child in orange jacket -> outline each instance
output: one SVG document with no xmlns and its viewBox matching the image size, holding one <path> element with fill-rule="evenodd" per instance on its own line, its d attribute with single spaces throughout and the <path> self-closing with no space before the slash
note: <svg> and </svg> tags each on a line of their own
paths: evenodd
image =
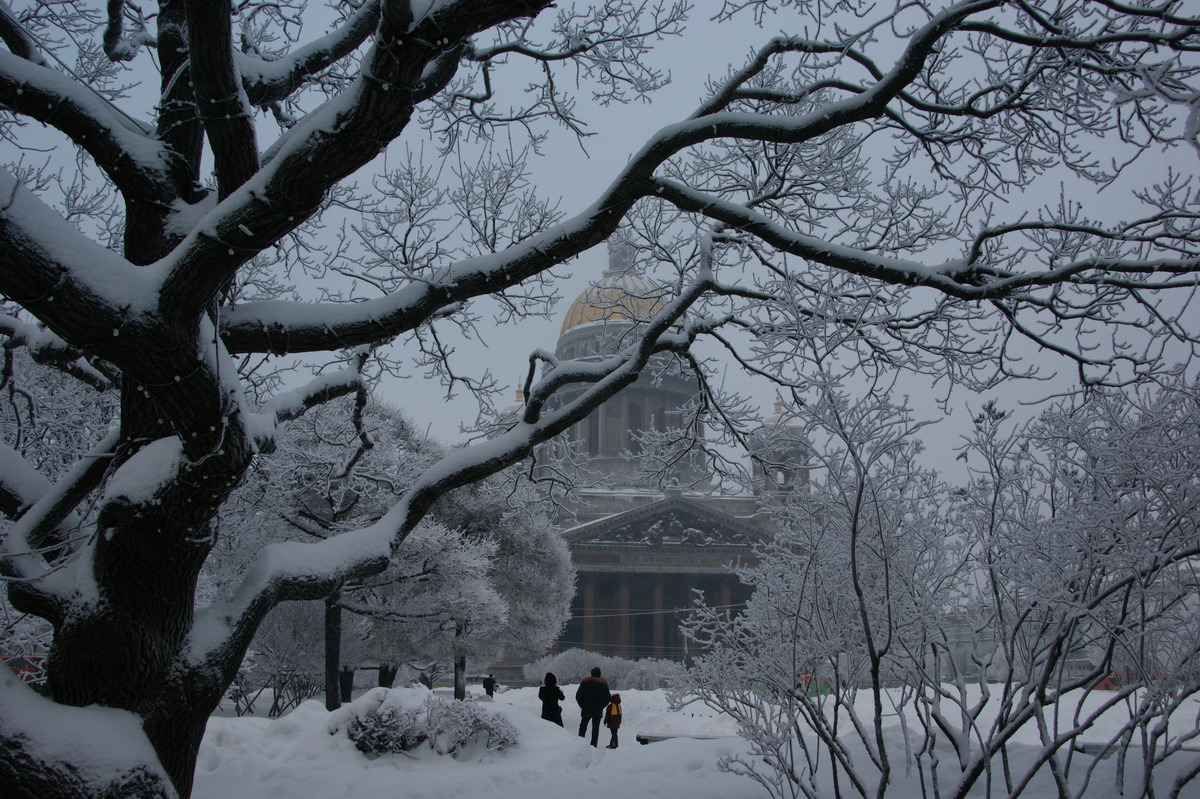
<svg viewBox="0 0 1200 799">
<path fill-rule="evenodd" d="M 614 749 L 618 748 L 618 731 L 621 724 L 622 716 L 621 699 L 619 693 L 613 693 L 610 698 L 610 702 L 606 709 L 603 722 L 605 726 L 611 730 L 611 739 L 610 744 L 605 748 Z"/>
</svg>

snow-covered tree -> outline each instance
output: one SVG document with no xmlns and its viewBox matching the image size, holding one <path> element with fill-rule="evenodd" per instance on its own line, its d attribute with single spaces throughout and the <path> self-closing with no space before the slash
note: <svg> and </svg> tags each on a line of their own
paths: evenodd
<svg viewBox="0 0 1200 799">
<path fill-rule="evenodd" d="M 542 146 L 550 134 L 582 135 L 588 112 L 662 88 L 667 76 L 649 62 L 653 42 L 682 32 L 685 5 L 618 2 L 561 6 L 546 0 L 368 0 L 323 11 L 298 2 L 237 4 L 166 0 L 150 10 L 119 0 L 104 5 L 0 4 L 0 102 L 7 167 L 0 177 L 0 328 L 6 340 L 82 378 L 120 383 L 119 422 L 58 478 L 4 448 L 4 569 L 12 605 L 53 625 L 47 699 L 0 671 L 0 789 L 10 796 L 189 795 L 200 735 L 263 617 L 280 602 L 316 598 L 382 571 L 440 495 L 517 463 L 640 376 L 656 353 L 684 359 L 698 337 L 715 334 L 749 370 L 798 388 L 812 359 L 795 342 L 821 328 L 829 347 L 813 356 L 865 369 L 912 367 L 975 386 L 1029 371 L 1023 344 L 1065 357 L 1092 383 L 1154 376 L 1174 344 L 1195 342 L 1189 299 L 1199 267 L 1195 180 L 1198 21 L 1185 0 L 907 3 L 729 3 L 716 13 L 722 23 L 746 19 L 757 50 L 717 78 L 695 108 L 612 167 L 612 181 L 564 212 L 530 185 L 530 162 L 560 152 Z M 462 372 L 441 333 L 450 325 L 475 335 L 486 313 L 510 323 L 549 312 L 559 265 L 610 237 L 627 218 L 650 255 L 674 266 L 648 319 L 612 353 L 592 360 L 533 353 L 521 418 L 493 438 L 453 452 L 420 473 L 379 521 L 319 542 L 284 542 L 259 549 L 239 584 L 211 605 L 195 606 L 197 577 L 217 542 L 213 520 L 277 429 L 319 403 L 362 387 L 367 353 L 399 371 L 403 353 L 453 386 L 487 394 L 490 376 Z M 317 378 L 285 393 L 271 366 L 284 354 L 319 360 Z M 1035 211 L 1005 205 L 1023 189 L 1065 184 L 1063 198 Z M 424 149 L 462 156 L 449 172 L 423 160 Z M 1153 169 L 1154 155 L 1175 155 L 1172 171 Z M 736 427 L 740 417 L 698 402 Z"/>
<path fill-rule="evenodd" d="M 760 551 L 761 562 L 738 573 L 754 590 L 745 612 L 731 617 L 727 611 L 700 606 L 682 625 L 696 660 L 675 687 L 686 697 L 696 697 L 733 716 L 754 748 L 754 760 L 733 759 L 726 766 L 760 781 L 775 797 L 822 796 L 817 780 L 828 777 L 837 796 L 882 796 L 890 780 L 896 753 L 887 745 L 885 731 L 896 711 L 888 692 L 899 685 L 909 690 L 909 649 L 922 656 L 922 643 L 934 639 L 949 608 L 953 560 L 947 548 L 943 491 L 934 474 L 919 466 L 917 432 L 923 425 L 907 410 L 875 395 L 855 396 L 828 383 L 788 418 L 795 434 L 812 443 L 813 486 L 790 495 L 775 539 Z"/>
<path fill-rule="evenodd" d="M 527 486 L 514 486 L 514 475 L 498 476 L 450 492 L 435 503 L 430 515 L 395 553 L 389 570 L 326 597 L 325 662 L 327 704 L 338 705 L 337 677 L 347 642 L 352 642 L 349 663 L 368 656 L 377 663 L 442 661 L 453 666 L 461 689 L 466 659 L 486 661 L 502 653 L 538 655 L 556 638 L 568 613 L 575 580 L 565 543 L 538 511 L 539 499 Z M 404 487 L 445 450 L 438 443 L 418 435 L 398 409 L 363 398 L 330 401 L 277 434 L 273 453 L 263 458 L 221 511 L 222 540 L 207 564 L 217 587 L 241 576 L 236 570 L 249 560 L 247 549 L 281 541 L 325 539 L 375 520 L 402 496 Z M 322 625 L 298 631 L 296 614 L 272 612 L 251 645 L 257 656 L 270 648 L 275 666 L 312 669 L 320 660 Z M 342 609 L 375 622 L 364 625 L 342 619 Z"/>
<path fill-rule="evenodd" d="M 990 405 L 981 411 L 963 453 L 973 480 L 953 489 L 913 466 L 916 426 L 888 403 L 830 393 L 795 411 L 813 440 L 829 442 L 814 451 L 820 479 L 793 500 L 782 533 L 742 575 L 756 587 L 744 614 L 734 618 L 703 606 L 684 625 L 698 657 L 676 686 L 682 700 L 699 699 L 733 716 L 752 745 L 755 759 L 731 759 L 725 767 L 756 779 L 775 797 L 888 796 L 899 775 L 917 773 L 931 795 L 963 796 L 984 784 L 989 795 L 1018 796 L 1037 779 L 1063 797 L 1087 797 L 1100 780 L 1115 779 L 1128 796 L 1185 795 L 1200 772 L 1196 758 L 1181 754 L 1200 734 L 1200 719 L 1190 698 L 1200 692 L 1200 622 L 1196 595 L 1200 532 L 1193 518 L 1200 486 L 1200 396 L 1194 386 L 1174 386 L 1159 393 L 1096 392 L 1086 402 L 1060 406 L 1017 432 L 1004 431 L 1007 415 Z M 1015 765 L 1008 748 L 1037 740 L 1038 754 Z"/>
<path fill-rule="evenodd" d="M 484 665 L 502 656 L 538 656 L 559 636 L 569 615 L 574 588 L 574 571 L 565 541 L 535 509 L 536 498 L 525 489 L 511 496 L 497 477 L 449 493 L 433 509 L 437 523 L 411 536 L 398 554 L 396 566 L 374 581 L 376 585 L 343 600 L 343 606 L 374 621 L 364 634 L 370 636 L 372 650 L 413 662 L 441 662 L 449 665 L 454 674 L 456 698 L 465 698 L 467 662 Z"/>
</svg>

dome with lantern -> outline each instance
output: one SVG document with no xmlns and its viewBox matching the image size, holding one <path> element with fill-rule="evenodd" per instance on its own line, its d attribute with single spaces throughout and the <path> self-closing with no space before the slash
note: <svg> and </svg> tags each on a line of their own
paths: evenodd
<svg viewBox="0 0 1200 799">
<path fill-rule="evenodd" d="M 557 351 L 560 357 L 583 357 L 602 354 L 620 344 L 624 334 L 652 318 L 669 300 L 668 289 L 647 279 L 636 271 L 633 246 L 624 238 L 614 237 L 608 244 L 608 265 L 601 279 L 587 288 L 569 306 L 564 316 Z"/>
<path fill-rule="evenodd" d="M 589 469 L 601 473 L 609 485 L 641 485 L 636 458 L 643 454 L 645 434 L 685 426 L 684 407 L 699 393 L 696 378 L 681 362 L 666 354 L 653 356 L 642 377 L 567 431 L 566 441 L 590 459 Z M 582 292 L 567 308 L 555 352 L 560 359 L 591 359 L 610 354 L 629 342 L 629 338 L 670 300 L 669 288 L 646 278 L 636 270 L 634 246 L 620 233 L 608 241 L 608 264 L 602 278 Z M 687 463 L 679 466 L 678 482 L 692 482 L 696 476 Z M 575 391 L 563 392 L 564 401 L 586 388 L 582 385 Z"/>
<path fill-rule="evenodd" d="M 697 588 L 726 608 L 737 608 L 749 599 L 749 587 L 740 582 L 731 565 L 753 561 L 757 545 L 770 540 L 777 530 L 776 519 L 790 486 L 807 482 L 807 447 L 799 427 L 780 407 L 752 437 L 759 492 L 743 491 L 713 480 L 694 438 L 705 434 L 694 415 L 701 384 L 685 361 L 667 352 L 651 357 L 639 378 L 539 450 L 535 468 L 539 476 L 572 483 L 574 488 L 555 503 L 554 518 L 569 546 L 577 572 L 577 588 L 569 621 L 556 648 L 574 647 L 625 657 L 684 658 L 689 648 L 675 625 L 664 623 L 678 607 L 686 606 Z M 556 352 L 563 363 L 598 360 L 635 341 L 645 324 L 671 300 L 671 289 L 637 272 L 632 245 L 619 234 L 609 244 L 609 262 L 602 276 L 566 307 Z M 561 390 L 549 403 L 561 407 L 591 386 L 582 384 Z M 514 420 L 521 411 L 520 397 L 502 413 Z"/>
</svg>

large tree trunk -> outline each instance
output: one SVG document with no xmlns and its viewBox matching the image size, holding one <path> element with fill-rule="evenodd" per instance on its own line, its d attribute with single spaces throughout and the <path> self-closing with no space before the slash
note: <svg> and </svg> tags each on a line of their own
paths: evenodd
<svg viewBox="0 0 1200 799">
<path fill-rule="evenodd" d="M 454 658 L 454 698 L 458 700 L 465 700 L 466 696 L 466 654 L 457 653 Z"/>
<path fill-rule="evenodd" d="M 49 696 L 59 704 L 81 707 L 95 705 L 129 711 L 142 719 L 142 728 L 180 797 L 190 796 L 199 746 L 208 719 L 235 674 L 243 649 L 224 650 L 200 668 L 191 658 L 196 583 L 201 568 L 217 537 L 211 520 L 250 460 L 250 450 L 235 419 L 230 419 L 221 444 L 200 441 L 201 458 L 189 458 L 186 446 L 177 480 L 164 484 L 155 493 L 153 502 L 137 496 L 136 503 L 118 495 L 107 500 L 99 513 L 93 551 L 95 599 L 85 598 L 57 623 L 47 666 Z M 122 437 L 124 441 L 153 440 L 164 435 L 162 420 L 133 385 L 122 387 Z M 204 410 L 210 401 L 204 397 L 195 403 Z M 92 797 L 94 789 L 77 794 Z"/>
<path fill-rule="evenodd" d="M 339 679 L 340 667 L 341 621 L 340 590 L 325 599 L 324 629 L 325 639 L 325 701 L 327 710 L 332 711 L 338 709 L 341 705 Z"/>
<path fill-rule="evenodd" d="M 132 711 L 143 719 L 143 730 L 180 797 L 190 796 L 198 751 L 208 718 L 216 706 L 222 693 L 214 681 L 211 687 L 202 689 L 180 672 L 180 650 L 184 640 L 174 625 L 184 619 L 190 619 L 190 603 L 164 602 L 160 593 L 158 602 L 149 602 L 137 611 L 114 602 L 103 615 L 64 624 L 56 634 L 48 666 L 48 683 L 53 701 L 74 706 L 100 705 Z M 146 582 L 154 582 L 152 575 L 146 574 Z M 69 789 L 63 796 L 77 795 Z M 118 792 L 120 796 L 141 794 Z M 218 667 L 222 673 L 231 669 Z M 93 796 L 89 789 L 83 796 Z"/>
</svg>

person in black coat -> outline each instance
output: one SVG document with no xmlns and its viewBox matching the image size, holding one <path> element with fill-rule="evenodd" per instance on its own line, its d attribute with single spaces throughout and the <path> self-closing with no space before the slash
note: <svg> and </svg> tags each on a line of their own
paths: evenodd
<svg viewBox="0 0 1200 799">
<path fill-rule="evenodd" d="M 561 727 L 563 726 L 562 709 L 558 702 L 565 700 L 565 696 L 562 690 L 557 684 L 556 674 L 547 672 L 543 685 L 539 689 L 538 697 L 542 704 L 541 718 L 555 723 Z"/>
<path fill-rule="evenodd" d="M 591 670 L 591 676 L 582 680 L 576 692 L 576 701 L 581 710 L 581 719 L 579 731 L 579 736 L 584 738 L 589 721 L 591 724 L 591 746 L 597 747 L 601 720 L 605 709 L 610 701 L 610 691 L 607 681 L 601 677 L 601 669 L 597 667 Z"/>
<path fill-rule="evenodd" d="M 497 682 L 492 674 L 490 674 L 485 678 L 483 679 L 482 684 L 487 696 L 493 697 L 497 686 Z"/>
</svg>

